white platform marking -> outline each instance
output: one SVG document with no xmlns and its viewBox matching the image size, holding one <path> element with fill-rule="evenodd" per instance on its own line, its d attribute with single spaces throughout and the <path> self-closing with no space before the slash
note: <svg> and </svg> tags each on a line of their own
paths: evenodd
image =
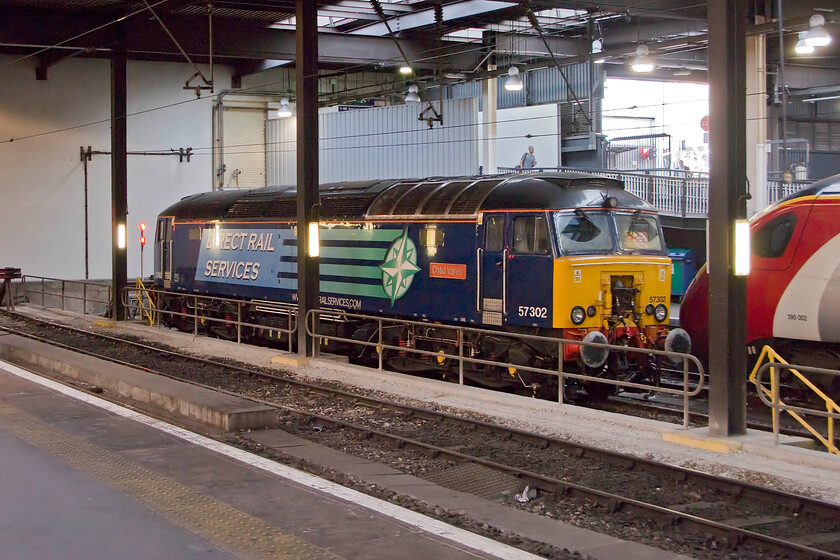
<svg viewBox="0 0 840 560">
<path fill-rule="evenodd" d="M 176 437 L 309 488 L 347 501 L 402 522 L 423 531 L 454 542 L 466 547 L 504 559 L 519 560 L 539 560 L 540 557 L 453 526 L 315 476 L 272 461 L 131 410 L 126 409 L 118 405 L 34 374 L 0 359 L 0 366 L 9 373 L 75 399 L 92 405 L 116 415 L 130 419 Z"/>
</svg>

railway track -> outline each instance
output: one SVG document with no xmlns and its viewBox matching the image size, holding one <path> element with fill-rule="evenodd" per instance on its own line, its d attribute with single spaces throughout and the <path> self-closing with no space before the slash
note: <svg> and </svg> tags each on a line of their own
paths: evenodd
<svg viewBox="0 0 840 560">
<path fill-rule="evenodd" d="M 765 558 L 773 553 L 792 558 L 840 559 L 840 506 L 805 497 L 691 470 L 573 443 L 464 416 L 301 381 L 250 368 L 198 358 L 141 342 L 102 335 L 28 319 L 0 329 L 58 344 L 108 359 L 247 397 L 277 407 L 287 431 L 376 460 L 398 465 L 404 470 L 458 490 L 467 490 L 463 477 L 493 479 L 488 473 L 499 473 L 497 488 L 484 487 L 476 493 L 570 522 L 568 511 L 595 517 L 602 526 L 650 525 L 649 531 L 683 543 L 675 548 L 706 549 L 702 558 L 726 558 L 726 550 L 737 550 L 738 558 Z M 32 333 L 45 328 L 51 336 Z"/>
</svg>

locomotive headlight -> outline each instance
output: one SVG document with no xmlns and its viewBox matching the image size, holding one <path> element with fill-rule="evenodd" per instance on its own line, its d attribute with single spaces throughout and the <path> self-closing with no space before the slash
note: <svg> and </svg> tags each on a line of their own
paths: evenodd
<svg viewBox="0 0 840 560">
<path fill-rule="evenodd" d="M 659 322 L 663 322 L 668 316 L 668 310 L 664 304 L 658 304 L 655 308 L 654 313 L 654 318 Z"/>
<path fill-rule="evenodd" d="M 588 316 L 590 317 L 594 317 L 596 315 L 597 311 L 597 310 L 594 306 L 590 305 L 587 309 L 586 311 Z"/>
<path fill-rule="evenodd" d="M 648 304 L 645 308 L 645 313 L 648 315 L 653 315 L 655 311 L 655 309 L 653 305 L 652 304 Z"/>
<path fill-rule="evenodd" d="M 575 325 L 579 325 L 584 321 L 586 316 L 586 312 L 583 307 L 579 306 L 575 306 L 572 310 L 570 316 L 572 321 Z"/>
</svg>

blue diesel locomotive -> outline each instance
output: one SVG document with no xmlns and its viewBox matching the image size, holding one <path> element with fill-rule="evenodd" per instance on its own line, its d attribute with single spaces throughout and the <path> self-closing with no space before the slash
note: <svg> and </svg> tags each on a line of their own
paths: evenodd
<svg viewBox="0 0 840 560">
<path fill-rule="evenodd" d="M 663 348 L 668 331 L 671 268 L 657 212 L 648 203 L 624 190 L 622 181 L 576 173 L 539 173 L 535 174 L 334 183 L 320 187 L 320 306 L 324 308 L 373 316 L 429 321 L 430 328 L 411 326 L 388 330 L 386 343 L 458 354 L 457 332 L 446 324 L 648 348 Z M 193 305 L 192 293 L 239 299 L 239 310 L 227 303 L 205 304 L 202 315 L 229 319 L 239 316 L 261 326 L 246 333 L 246 337 L 275 342 L 286 319 L 266 306 L 290 306 L 296 303 L 296 192 L 294 187 L 205 193 L 187 197 L 162 212 L 158 218 L 155 247 L 155 284 L 163 293 L 158 304 L 163 310 L 188 311 Z M 560 358 L 555 343 L 544 347 L 484 334 L 472 334 L 463 342 L 471 355 L 537 367 L 557 367 L 558 360 L 592 374 L 628 379 L 649 375 L 656 364 L 640 363 L 567 343 Z M 403 352 L 383 356 L 389 367 L 401 371 L 453 368 L 445 361 Z M 342 337 L 375 341 L 376 319 L 335 320 L 329 327 Z M 509 367 L 471 373 L 487 385 L 534 383 Z M 205 326 L 216 336 L 236 339 L 236 330 L 220 321 Z M 371 347 L 345 348 L 355 360 L 370 358 Z M 194 322 L 168 317 L 169 325 L 192 331 Z"/>
</svg>

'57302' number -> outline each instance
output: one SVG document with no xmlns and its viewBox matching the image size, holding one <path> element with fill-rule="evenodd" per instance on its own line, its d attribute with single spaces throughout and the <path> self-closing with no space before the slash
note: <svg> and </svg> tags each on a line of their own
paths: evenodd
<svg viewBox="0 0 840 560">
<path fill-rule="evenodd" d="M 519 317 L 527 317 L 544 318 L 548 318 L 548 311 L 546 307 L 518 306 L 518 313 Z"/>
</svg>

